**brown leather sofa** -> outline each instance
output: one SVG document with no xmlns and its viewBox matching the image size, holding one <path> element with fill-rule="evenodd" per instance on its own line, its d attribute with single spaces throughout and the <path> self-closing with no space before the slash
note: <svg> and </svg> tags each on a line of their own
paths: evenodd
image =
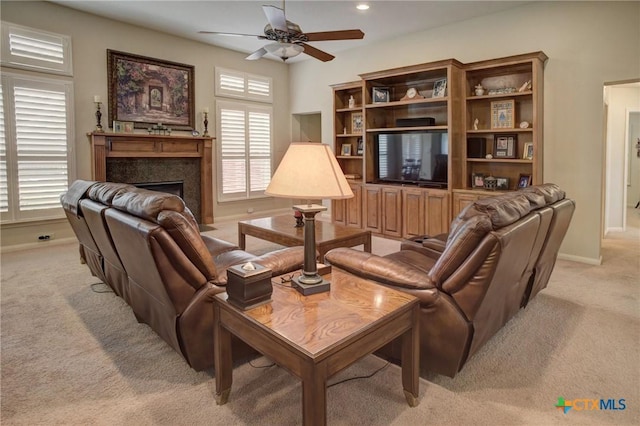
<svg viewBox="0 0 640 426">
<path fill-rule="evenodd" d="M 175 350 L 182 355 L 192 368 L 200 370 L 213 366 L 213 318 L 212 299 L 215 294 L 225 291 L 227 280 L 226 270 L 230 266 L 251 261 L 272 269 L 273 274 L 284 274 L 300 268 L 304 257 L 302 247 L 286 248 L 257 257 L 241 250 L 235 245 L 200 233 L 195 219 L 181 198 L 174 195 L 141 189 L 127 184 L 81 181 L 73 183 L 60 199 L 67 217 L 80 243 L 80 257 L 94 275 L 107 284 L 130 305 L 138 321 L 146 323 Z"/>
<path fill-rule="evenodd" d="M 465 208 L 453 221 L 448 235 L 403 242 L 400 251 L 383 257 L 345 248 L 333 249 L 325 257 L 333 266 L 415 295 L 421 303 L 420 339 L 421 374 L 436 373 L 454 377 L 471 357 L 511 318 L 546 286 L 556 260 L 559 248 L 568 228 L 575 206 L 573 201 L 565 198 L 564 192 L 554 184 L 546 184 L 479 200 Z M 392 344 L 379 353 L 392 359 L 400 359 L 400 348 Z"/>
</svg>

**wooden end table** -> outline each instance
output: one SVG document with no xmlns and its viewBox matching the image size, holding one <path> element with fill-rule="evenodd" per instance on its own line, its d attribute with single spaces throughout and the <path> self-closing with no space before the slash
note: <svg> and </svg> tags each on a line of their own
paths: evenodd
<svg viewBox="0 0 640 426">
<path fill-rule="evenodd" d="M 299 246 L 304 244 L 303 228 L 294 228 L 295 220 L 293 214 L 247 220 L 238 222 L 238 235 L 239 247 L 244 250 L 246 246 L 246 235 L 251 236 L 285 246 Z M 370 231 L 336 224 L 315 219 L 316 241 L 316 248 L 319 253 L 318 261 L 322 264 L 325 255 L 329 250 L 340 247 L 351 247 L 363 244 L 366 252 L 371 252 L 371 235 Z"/>
<path fill-rule="evenodd" d="M 402 338 L 402 384 L 407 402 L 412 408 L 418 404 L 419 388 L 419 344 L 418 323 L 419 307 L 418 298 L 352 275 L 334 268 L 325 278 L 331 280 L 331 291 L 305 297 L 293 288 L 273 284 L 272 302 L 246 311 L 235 308 L 228 303 L 226 292 L 214 296 L 214 350 L 217 405 L 228 402 L 232 383 L 231 334 L 235 335 L 302 381 L 303 425 L 326 425 L 327 379 L 396 338 Z M 280 282 L 280 277 L 275 277 L 273 283 Z"/>
</svg>

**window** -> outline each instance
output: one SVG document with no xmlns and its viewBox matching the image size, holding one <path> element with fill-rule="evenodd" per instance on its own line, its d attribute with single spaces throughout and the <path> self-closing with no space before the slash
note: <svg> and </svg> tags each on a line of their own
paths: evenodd
<svg viewBox="0 0 640 426">
<path fill-rule="evenodd" d="M 71 44 L 71 37 L 28 28 L 11 23 L 2 21 L 2 65 L 11 67 L 28 69 L 67 75 L 72 75 Z"/>
<path fill-rule="evenodd" d="M 270 103 L 273 101 L 271 86 L 272 82 L 271 78 L 216 67 L 215 72 L 215 77 L 216 83 L 215 92 L 216 96 L 221 96 Z"/>
<path fill-rule="evenodd" d="M 271 164 L 273 109 L 271 105 L 264 105 L 272 102 L 272 82 L 271 78 L 216 67 L 215 72 L 216 81 L 215 90 L 216 96 L 239 99 L 239 101 L 218 100 L 216 109 L 218 152 L 218 200 L 225 201 L 264 197 L 264 191 L 270 182 L 271 176 Z"/>
<path fill-rule="evenodd" d="M 218 159 L 218 199 L 222 201 L 239 200 L 260 197 L 264 197 L 264 191 L 271 180 L 272 107 L 269 106 L 230 101 L 218 101 L 216 111 L 217 123 Z"/>
</svg>

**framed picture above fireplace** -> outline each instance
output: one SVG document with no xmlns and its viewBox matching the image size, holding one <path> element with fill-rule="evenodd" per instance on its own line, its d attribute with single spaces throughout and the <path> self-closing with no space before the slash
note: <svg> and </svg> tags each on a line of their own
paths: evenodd
<svg viewBox="0 0 640 426">
<path fill-rule="evenodd" d="M 134 122 L 135 128 L 148 128 L 159 123 L 177 130 L 193 130 L 195 126 L 194 66 L 176 63 L 107 49 L 107 58 L 109 95 L 108 104 L 109 123 L 114 120 Z"/>
</svg>

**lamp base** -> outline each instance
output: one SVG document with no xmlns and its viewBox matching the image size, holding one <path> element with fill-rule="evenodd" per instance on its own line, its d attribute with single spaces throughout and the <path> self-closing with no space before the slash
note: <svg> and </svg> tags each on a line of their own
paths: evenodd
<svg viewBox="0 0 640 426">
<path fill-rule="evenodd" d="M 330 282 L 325 280 L 320 277 L 321 281 L 316 284 L 307 284 L 300 282 L 300 278 L 304 277 L 295 277 L 292 281 L 292 287 L 296 289 L 300 293 L 306 296 L 323 292 L 330 291 Z"/>
</svg>

